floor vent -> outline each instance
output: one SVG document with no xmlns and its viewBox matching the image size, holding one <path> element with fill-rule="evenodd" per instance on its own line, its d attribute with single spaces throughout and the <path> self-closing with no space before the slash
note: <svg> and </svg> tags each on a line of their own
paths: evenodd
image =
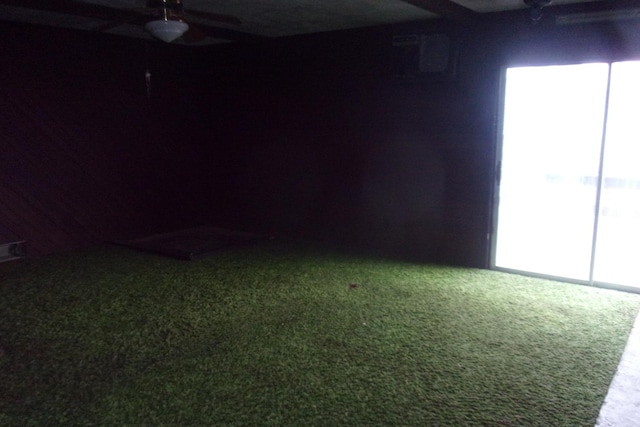
<svg viewBox="0 0 640 427">
<path fill-rule="evenodd" d="M 3 262 L 17 259 L 25 257 L 24 251 L 24 247 L 25 241 L 17 241 L 19 242 L 4 243 L 0 245 L 0 262 Z"/>
</svg>

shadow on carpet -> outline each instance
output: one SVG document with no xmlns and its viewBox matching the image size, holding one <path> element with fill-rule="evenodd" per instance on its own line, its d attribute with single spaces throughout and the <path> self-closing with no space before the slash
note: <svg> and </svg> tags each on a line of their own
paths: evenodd
<svg viewBox="0 0 640 427">
<path fill-rule="evenodd" d="M 168 233 L 153 235 L 131 240 L 113 242 L 114 244 L 149 253 L 185 260 L 192 260 L 206 256 L 216 251 L 232 246 L 270 239 L 270 237 L 246 232 L 234 231 L 216 227 L 197 227 Z"/>
</svg>

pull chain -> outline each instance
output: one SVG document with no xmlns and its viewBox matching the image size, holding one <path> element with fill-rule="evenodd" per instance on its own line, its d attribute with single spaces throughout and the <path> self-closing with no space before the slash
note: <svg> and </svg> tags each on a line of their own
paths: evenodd
<svg viewBox="0 0 640 427">
<path fill-rule="evenodd" d="M 148 99 L 152 98 L 151 97 L 151 73 L 149 63 L 149 43 L 145 41 L 145 56 L 146 68 L 145 75 L 146 91 Z"/>
<path fill-rule="evenodd" d="M 151 97 L 151 73 L 149 69 L 147 68 L 145 75 L 146 86 L 147 96 L 150 100 Z"/>
</svg>

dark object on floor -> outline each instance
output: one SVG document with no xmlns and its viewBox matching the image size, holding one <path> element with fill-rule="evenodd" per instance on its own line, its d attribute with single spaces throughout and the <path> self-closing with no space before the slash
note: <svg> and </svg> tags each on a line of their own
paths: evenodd
<svg viewBox="0 0 640 427">
<path fill-rule="evenodd" d="M 251 233 L 228 230 L 216 227 L 199 227 L 161 234 L 125 241 L 117 241 L 113 243 L 142 251 L 185 260 L 191 260 L 208 255 L 213 252 L 230 246 L 242 244 L 260 240 L 265 240 L 269 237 Z"/>
<path fill-rule="evenodd" d="M 0 262 L 14 260 L 25 257 L 25 251 L 24 247 L 26 242 L 24 241 L 16 241 L 18 242 L 2 243 L 0 245 Z"/>
</svg>

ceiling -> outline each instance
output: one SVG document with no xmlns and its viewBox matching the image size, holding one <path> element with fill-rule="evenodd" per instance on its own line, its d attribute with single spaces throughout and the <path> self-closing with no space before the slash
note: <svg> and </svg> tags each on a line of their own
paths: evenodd
<svg viewBox="0 0 640 427">
<path fill-rule="evenodd" d="M 187 41 L 196 41 L 199 45 L 255 38 L 287 36 L 442 18 L 462 20 L 480 16 L 480 14 L 527 8 L 523 0 L 182 0 L 186 20 L 199 31 L 201 37 Z M 148 0 L 0 0 L 0 20 L 91 31 L 100 31 L 129 37 L 150 38 L 143 26 L 150 16 L 142 14 Z M 608 5 L 630 4 L 625 0 L 596 1 L 592 0 L 553 0 L 549 7 L 570 5 L 579 6 L 600 4 L 600 11 Z M 205 13 L 229 15 L 238 18 L 240 23 L 222 21 Z"/>
</svg>

